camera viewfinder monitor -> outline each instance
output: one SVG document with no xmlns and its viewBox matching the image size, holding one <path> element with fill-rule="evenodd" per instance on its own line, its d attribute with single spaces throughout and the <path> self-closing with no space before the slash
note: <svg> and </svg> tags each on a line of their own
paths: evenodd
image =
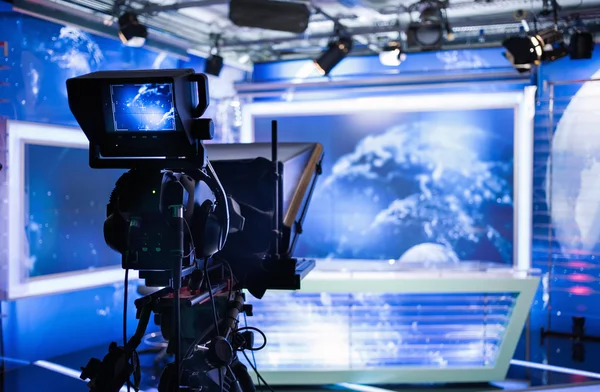
<svg viewBox="0 0 600 392">
<path fill-rule="evenodd" d="M 196 74 L 193 69 L 175 69 L 173 70 L 113 71 L 96 72 L 67 80 L 67 86 L 70 108 L 90 143 L 90 167 L 95 168 L 115 168 L 154 167 L 180 169 L 204 167 L 206 161 L 206 154 L 201 140 L 211 140 L 215 132 L 212 120 L 201 118 L 209 104 L 208 78 L 203 74 Z"/>
<path fill-rule="evenodd" d="M 173 85 L 169 83 L 144 83 L 140 84 L 113 84 L 109 85 L 110 95 L 110 114 L 113 120 L 107 123 L 107 131 L 111 132 L 172 132 L 177 131 L 175 120 L 175 111 L 173 91 Z"/>
</svg>

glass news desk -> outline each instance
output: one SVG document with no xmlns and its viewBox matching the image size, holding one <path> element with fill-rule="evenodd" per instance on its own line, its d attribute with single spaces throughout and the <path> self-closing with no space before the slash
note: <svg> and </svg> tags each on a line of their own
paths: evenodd
<svg viewBox="0 0 600 392">
<path fill-rule="evenodd" d="M 333 261 L 319 260 L 316 268 L 302 283 L 302 289 L 296 292 L 270 291 L 261 301 L 250 297 L 246 301 L 254 305 L 254 316 L 247 319 L 247 324 L 264 330 L 268 340 L 267 348 L 255 353 L 254 359 L 262 375 L 270 384 L 287 385 L 332 384 L 344 382 L 378 384 L 448 382 L 484 382 L 504 379 L 528 315 L 529 309 L 539 283 L 539 277 L 530 272 L 515 271 L 507 266 L 478 262 L 463 262 L 455 264 L 401 266 L 397 263 L 371 260 Z M 261 345 L 260 336 L 256 336 L 256 345 Z"/>
</svg>

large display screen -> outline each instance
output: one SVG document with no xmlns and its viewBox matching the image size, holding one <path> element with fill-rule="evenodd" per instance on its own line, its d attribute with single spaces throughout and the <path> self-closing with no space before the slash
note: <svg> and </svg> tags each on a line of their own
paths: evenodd
<svg viewBox="0 0 600 392">
<path fill-rule="evenodd" d="M 173 87 L 171 83 L 153 84 L 128 84 L 110 85 L 110 92 L 113 111 L 114 127 L 114 131 L 131 131 L 135 132 L 144 131 L 175 131 L 175 113 L 173 93 Z"/>
<path fill-rule="evenodd" d="M 408 263 L 439 263 L 478 260 L 512 264 L 513 260 L 513 168 L 515 116 L 513 108 L 499 109 L 413 112 L 364 110 L 357 109 L 353 114 L 318 114 L 254 116 L 254 136 L 256 142 L 269 141 L 271 120 L 279 119 L 280 141 L 285 142 L 321 142 L 324 148 L 323 176 L 319 179 L 295 256 L 340 259 L 386 259 Z"/>
<path fill-rule="evenodd" d="M 28 257 L 29 277 L 35 277 L 121 265 L 121 256 L 105 244 L 103 234 L 103 224 L 106 217 L 106 206 L 115 183 L 124 171 L 108 169 L 95 170 L 88 167 L 88 150 L 84 148 L 72 148 L 42 145 L 26 144 L 25 151 L 25 209 L 26 253 Z"/>
</svg>

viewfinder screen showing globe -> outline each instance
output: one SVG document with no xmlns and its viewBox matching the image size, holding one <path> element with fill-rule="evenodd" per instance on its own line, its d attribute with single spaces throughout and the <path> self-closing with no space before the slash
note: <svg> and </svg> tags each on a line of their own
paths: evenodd
<svg viewBox="0 0 600 392">
<path fill-rule="evenodd" d="M 114 131 L 175 131 L 174 106 L 172 88 L 170 83 L 162 84 L 133 84 L 111 85 L 111 96 L 114 119 Z"/>
<path fill-rule="evenodd" d="M 288 114 L 253 118 L 256 142 L 270 141 L 270 120 L 279 119 L 280 141 L 285 142 L 321 142 L 324 147 L 323 173 L 316 187 L 295 256 L 338 259 L 394 260 L 404 263 L 457 263 L 461 261 L 481 261 L 511 264 L 513 257 L 513 206 L 514 108 L 500 109 L 414 112 L 360 111 L 352 114 L 302 115 Z"/>
</svg>

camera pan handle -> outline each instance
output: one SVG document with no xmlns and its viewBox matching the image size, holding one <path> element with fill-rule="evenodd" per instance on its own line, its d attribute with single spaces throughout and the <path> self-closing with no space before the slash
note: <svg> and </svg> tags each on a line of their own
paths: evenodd
<svg viewBox="0 0 600 392">
<path fill-rule="evenodd" d="M 209 106 L 210 102 L 208 79 L 206 75 L 201 73 L 196 73 L 189 76 L 190 82 L 195 82 L 197 85 L 198 98 L 198 102 L 197 106 L 192 109 L 192 117 L 197 118 L 201 117 Z"/>
</svg>

